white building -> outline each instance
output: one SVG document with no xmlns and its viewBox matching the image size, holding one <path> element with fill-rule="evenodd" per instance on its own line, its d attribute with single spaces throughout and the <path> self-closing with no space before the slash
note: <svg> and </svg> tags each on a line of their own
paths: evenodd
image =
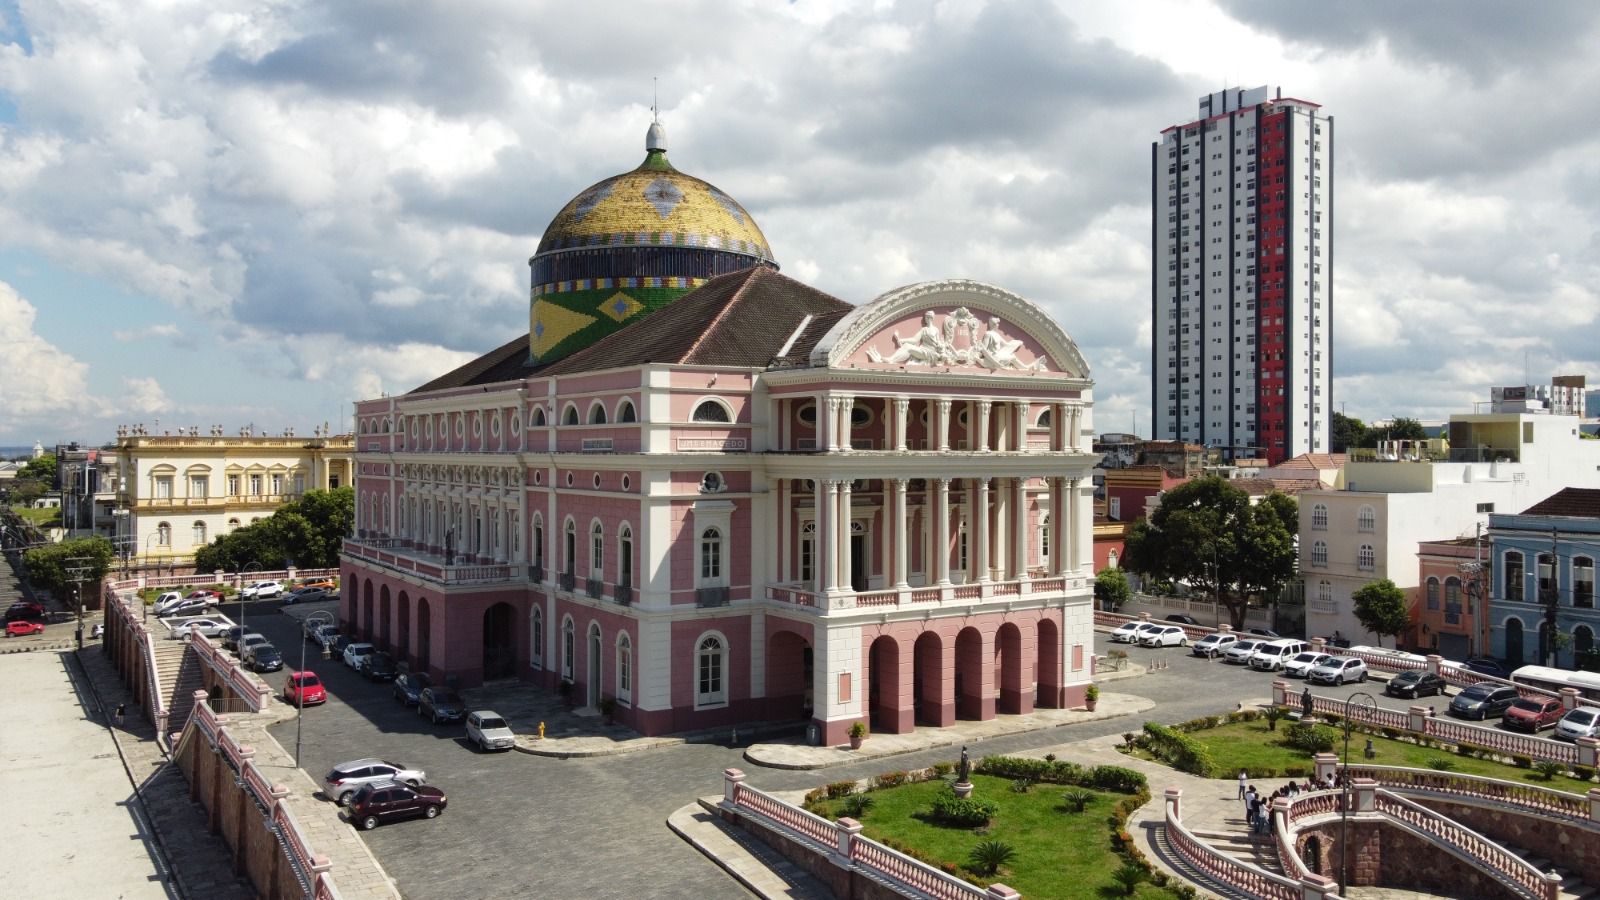
<svg viewBox="0 0 1600 900">
<path fill-rule="evenodd" d="M 1331 636 L 1335 634 L 1373 644 L 1378 639 L 1359 624 L 1352 609 L 1351 594 L 1366 584 L 1384 578 L 1411 592 L 1419 585 L 1418 542 L 1473 536 L 1478 525 L 1487 527 L 1489 513 L 1519 512 L 1565 487 L 1600 487 L 1600 442 L 1579 439 L 1577 417 L 1516 413 L 1453 415 L 1448 426 L 1451 448 L 1447 453 L 1391 455 L 1353 452 L 1344 470 L 1344 489 L 1307 491 L 1300 495 L 1300 571 L 1305 583 L 1307 635 Z"/>
<path fill-rule="evenodd" d="M 1198 120 L 1167 128 L 1152 148 L 1152 312 L 1153 320 L 1152 377 L 1153 437 L 1228 448 L 1233 455 L 1264 456 L 1275 463 L 1303 453 L 1325 453 L 1330 449 L 1333 226 L 1333 120 L 1317 104 L 1272 94 L 1265 88 L 1231 89 L 1200 98 Z"/>
</svg>

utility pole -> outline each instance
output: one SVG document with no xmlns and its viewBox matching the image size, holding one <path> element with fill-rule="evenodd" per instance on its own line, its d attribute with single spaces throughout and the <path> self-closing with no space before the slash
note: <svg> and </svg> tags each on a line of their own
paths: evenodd
<svg viewBox="0 0 1600 900">
<path fill-rule="evenodd" d="M 1544 629 L 1541 643 L 1543 652 L 1541 660 L 1542 665 L 1554 667 L 1557 649 L 1557 620 L 1559 609 L 1559 559 L 1557 551 L 1558 535 L 1556 528 L 1551 527 L 1550 574 L 1547 585 L 1542 585 L 1541 601 L 1544 605 Z"/>
<path fill-rule="evenodd" d="M 74 584 L 74 597 L 76 608 L 76 639 L 77 649 L 81 651 L 83 647 L 83 605 L 81 595 L 82 584 L 90 570 L 93 557 L 71 557 L 63 561 L 69 564 L 65 569 L 67 574 Z"/>
</svg>

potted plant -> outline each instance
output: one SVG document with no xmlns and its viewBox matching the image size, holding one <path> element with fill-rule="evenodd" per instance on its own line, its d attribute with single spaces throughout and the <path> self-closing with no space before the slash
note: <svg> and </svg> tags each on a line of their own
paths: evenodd
<svg viewBox="0 0 1600 900">
<path fill-rule="evenodd" d="M 606 724 L 611 724 L 614 720 L 614 714 L 617 707 L 617 702 L 614 697 L 607 695 L 601 698 L 598 704 L 598 708 Z"/>
<path fill-rule="evenodd" d="M 1095 711 L 1099 695 L 1099 690 L 1097 685 L 1091 683 L 1086 690 L 1085 697 L 1086 709 L 1089 711 Z"/>
<path fill-rule="evenodd" d="M 852 749 L 860 749 L 864 739 L 868 731 L 866 724 L 861 721 L 856 721 L 850 728 L 848 732 L 850 743 Z"/>
</svg>

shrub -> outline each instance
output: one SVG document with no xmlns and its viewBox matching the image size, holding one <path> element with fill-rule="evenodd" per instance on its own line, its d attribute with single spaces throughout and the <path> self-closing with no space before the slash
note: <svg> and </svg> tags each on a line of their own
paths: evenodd
<svg viewBox="0 0 1600 900">
<path fill-rule="evenodd" d="M 845 798 L 840 807 L 840 815 L 846 817 L 857 819 L 861 819 L 874 803 L 874 798 L 866 794 L 854 794 Z"/>
<path fill-rule="evenodd" d="M 942 777 L 950 774 L 954 771 L 955 765 L 949 762 L 937 762 L 932 765 L 932 770 L 935 777 Z"/>
<path fill-rule="evenodd" d="M 1099 699 L 1100 693 L 1098 686 L 1092 683 L 1086 688 L 1085 696 L 1086 702 L 1093 703 Z"/>
<path fill-rule="evenodd" d="M 1276 731 L 1277 723 L 1288 715 L 1288 711 L 1287 707 L 1279 706 L 1272 706 L 1267 709 L 1265 713 L 1265 717 L 1268 723 L 1269 731 Z"/>
<path fill-rule="evenodd" d="M 874 777 L 873 782 L 875 788 L 888 788 L 898 786 L 911 780 L 909 772 L 903 770 L 882 773 Z"/>
<path fill-rule="evenodd" d="M 1012 781 L 1009 789 L 1014 793 L 1027 793 L 1035 783 L 1033 779 L 1025 778 L 1019 778 Z"/>
<path fill-rule="evenodd" d="M 1148 872 L 1142 867 L 1132 862 L 1126 862 L 1113 873 L 1113 878 L 1127 896 L 1133 896 L 1139 884 L 1148 878 Z"/>
<path fill-rule="evenodd" d="M 1068 791 L 1062 794 L 1063 805 L 1066 810 L 1075 813 L 1082 813 L 1096 797 L 1092 792 L 1080 788 Z"/>
<path fill-rule="evenodd" d="M 826 798 L 826 788 L 816 788 L 806 793 L 803 800 L 802 806 L 809 810 Z"/>
<path fill-rule="evenodd" d="M 1538 763 L 1534 768 L 1545 781 L 1553 781 L 1555 777 L 1565 774 L 1566 770 L 1565 765 L 1559 762 L 1546 760 Z"/>
<path fill-rule="evenodd" d="M 1322 753 L 1332 751 L 1338 733 L 1332 728 L 1327 726 L 1307 723 L 1295 723 L 1285 730 L 1284 743 L 1290 747 L 1311 753 Z"/>
<path fill-rule="evenodd" d="M 826 785 L 827 798 L 832 799 L 838 799 L 848 796 L 855 792 L 856 783 L 853 781 L 837 781 Z"/>
<path fill-rule="evenodd" d="M 1030 778 L 1034 780 L 1043 780 L 1049 778 L 1054 765 L 1043 760 L 1018 757 L 998 756 L 991 756 L 981 759 L 974 769 L 979 773 L 1005 778 Z"/>
<path fill-rule="evenodd" d="M 1529 768 L 1533 766 L 1533 761 L 1530 757 L 1521 755 L 1513 755 L 1512 760 L 1514 765 L 1519 768 Z"/>
<path fill-rule="evenodd" d="M 1424 762 L 1428 768 L 1440 771 L 1450 771 L 1456 769 L 1456 762 L 1447 757 L 1431 757 Z"/>
<path fill-rule="evenodd" d="M 1461 744 L 1456 747 L 1456 751 L 1459 756 L 1470 757 L 1475 754 L 1475 750 L 1471 745 L 1465 744 Z"/>
<path fill-rule="evenodd" d="M 1048 777 L 1041 780 L 1064 784 L 1083 784 L 1086 780 L 1086 771 L 1083 766 L 1067 761 L 1057 761 L 1052 764 Z"/>
<path fill-rule="evenodd" d="M 856 721 L 850 727 L 848 731 L 849 738 L 857 739 L 864 738 L 868 732 L 866 724 L 861 721 Z"/>
<path fill-rule="evenodd" d="M 999 840 L 987 840 L 979 843 L 971 850 L 968 857 L 969 867 L 981 876 L 993 876 L 999 871 L 1000 867 L 1011 861 L 1016 856 L 1016 851 L 1011 845 Z"/>
<path fill-rule="evenodd" d="M 1057 758 L 1054 753 L 1047 753 L 1044 757 L 1044 761 L 1054 763 Z"/>
<path fill-rule="evenodd" d="M 1202 776 L 1209 775 L 1213 765 L 1209 754 L 1203 745 L 1174 729 L 1152 722 L 1146 722 L 1144 726 L 1145 744 L 1158 758 L 1181 771 Z"/>
<path fill-rule="evenodd" d="M 1590 767 L 1580 766 L 1574 766 L 1572 770 L 1572 776 L 1581 781 L 1591 781 L 1595 777 L 1596 769 Z"/>
<path fill-rule="evenodd" d="M 992 803 L 975 799 L 970 797 L 964 798 L 947 793 L 936 795 L 926 817 L 937 824 L 953 827 L 971 828 L 986 825 L 997 811 L 997 806 Z"/>
<path fill-rule="evenodd" d="M 1121 793 L 1135 793 L 1147 790 L 1147 779 L 1142 773 L 1123 767 L 1111 765 L 1100 765 L 1088 771 L 1087 780 L 1089 786 Z"/>
</svg>

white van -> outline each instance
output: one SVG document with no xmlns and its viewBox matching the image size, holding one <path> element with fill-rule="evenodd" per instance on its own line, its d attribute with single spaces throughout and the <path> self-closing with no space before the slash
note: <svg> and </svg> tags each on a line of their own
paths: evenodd
<svg viewBox="0 0 1600 900">
<path fill-rule="evenodd" d="M 1307 643 L 1297 639 L 1279 639 L 1262 643 L 1258 646 L 1248 662 L 1252 668 L 1264 671 L 1276 671 L 1281 669 L 1285 663 L 1307 649 Z"/>
</svg>

